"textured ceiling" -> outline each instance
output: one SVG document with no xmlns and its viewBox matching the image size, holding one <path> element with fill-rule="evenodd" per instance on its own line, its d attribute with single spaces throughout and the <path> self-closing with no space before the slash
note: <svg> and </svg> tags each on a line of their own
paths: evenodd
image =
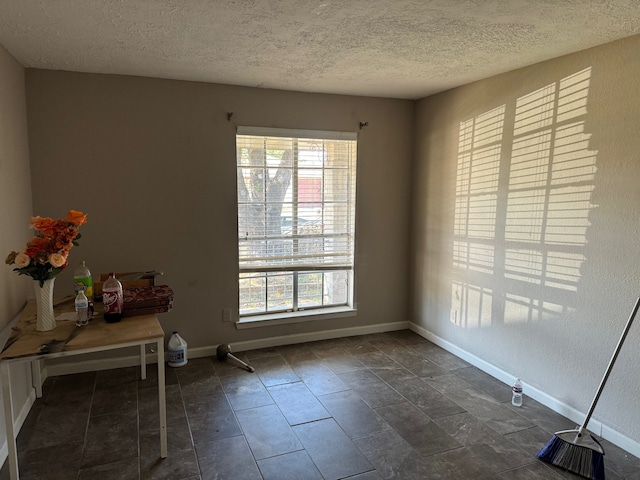
<svg viewBox="0 0 640 480">
<path fill-rule="evenodd" d="M 26 67 L 145 76 L 302 91 L 416 99 L 469 82 L 624 37 L 640 33 L 640 0 L 246 0 L 0 0 L 0 43 Z"/>
</svg>

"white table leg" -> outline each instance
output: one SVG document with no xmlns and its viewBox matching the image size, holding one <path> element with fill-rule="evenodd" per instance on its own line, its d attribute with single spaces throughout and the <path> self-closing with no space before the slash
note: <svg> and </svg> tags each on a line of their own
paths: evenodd
<svg viewBox="0 0 640 480">
<path fill-rule="evenodd" d="M 142 380 L 146 380 L 146 346 L 147 345 L 144 344 L 140 345 L 140 351 L 141 371 L 141 378 Z"/>
<path fill-rule="evenodd" d="M 161 458 L 167 458 L 167 442 L 166 409 L 165 384 L 164 355 L 164 338 L 157 340 L 157 354 L 158 376 L 158 387 L 159 409 L 160 436 L 161 450 Z"/>
<path fill-rule="evenodd" d="M 41 365 L 41 360 L 35 360 L 29 363 L 31 363 L 32 378 L 32 382 L 35 389 L 36 395 L 37 398 L 41 398 L 43 393 L 42 392 L 42 384 L 41 369 L 42 363 Z"/>
<path fill-rule="evenodd" d="M 13 415 L 13 407 L 11 393 L 11 383 L 9 367 L 9 362 L 0 362 L 1 377 L 3 398 L 6 438 L 8 449 L 8 456 L 10 475 L 11 480 L 19 480 L 18 463 L 16 440 L 16 433 L 14 428 Z"/>
</svg>

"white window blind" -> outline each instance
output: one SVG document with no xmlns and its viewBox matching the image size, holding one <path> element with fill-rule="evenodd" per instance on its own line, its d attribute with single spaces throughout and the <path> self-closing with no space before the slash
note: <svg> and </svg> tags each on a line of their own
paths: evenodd
<svg viewBox="0 0 640 480">
<path fill-rule="evenodd" d="M 310 135 L 317 132 L 293 132 L 298 134 L 305 133 L 305 137 L 274 136 L 275 131 L 257 130 L 270 135 L 241 134 L 246 129 L 239 129 L 237 137 L 238 161 L 238 217 L 239 259 L 241 271 L 270 270 L 304 270 L 331 267 L 352 268 L 353 260 L 355 184 L 351 180 L 355 175 L 356 142 L 352 140 L 339 140 L 316 138 Z"/>
<path fill-rule="evenodd" d="M 271 129 L 267 128 L 239 127 L 236 135 L 237 157 L 238 234 L 239 265 L 241 276 L 251 273 L 273 274 L 279 272 L 296 273 L 290 283 L 294 299 L 289 304 L 295 310 L 298 272 L 344 271 L 352 269 L 354 261 L 356 166 L 357 142 L 355 133 Z M 265 295 L 270 294 L 265 286 Z"/>
</svg>

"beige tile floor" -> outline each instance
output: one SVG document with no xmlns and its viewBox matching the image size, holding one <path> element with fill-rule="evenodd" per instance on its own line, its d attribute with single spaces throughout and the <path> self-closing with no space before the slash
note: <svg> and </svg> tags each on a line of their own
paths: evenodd
<svg viewBox="0 0 640 480">
<path fill-rule="evenodd" d="M 22 480 L 44 479 L 119 480 L 138 479 L 203 480 L 424 479 L 569 479 L 578 477 L 538 461 L 533 454 L 551 438 L 553 432 L 576 425 L 526 396 L 522 409 L 510 406 L 510 388 L 410 331 L 398 331 L 243 352 L 237 355 L 257 368 L 253 374 L 215 358 L 196 358 L 178 369 L 167 368 L 167 406 L 169 457 L 159 460 L 157 389 L 152 367 L 147 380 L 139 381 L 137 367 L 50 378 L 46 381 L 43 398 L 36 401 L 17 439 Z M 604 441 L 607 479 L 640 479 L 640 460 Z M 9 479 L 5 461 L 0 480 Z"/>
</svg>

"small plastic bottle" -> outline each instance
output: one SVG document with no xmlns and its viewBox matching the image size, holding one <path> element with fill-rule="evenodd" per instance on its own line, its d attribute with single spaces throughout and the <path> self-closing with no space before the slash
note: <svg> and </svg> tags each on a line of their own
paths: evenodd
<svg viewBox="0 0 640 480">
<path fill-rule="evenodd" d="M 103 285 L 103 295 L 104 317 L 105 321 L 109 323 L 119 322 L 122 318 L 123 306 L 124 302 L 122 285 L 115 277 L 115 273 L 110 273 L 108 278 Z"/>
<path fill-rule="evenodd" d="M 77 295 L 75 301 L 75 309 L 77 313 L 76 326 L 81 327 L 87 325 L 89 320 L 89 302 L 84 292 L 84 290 L 80 290 Z"/>
<path fill-rule="evenodd" d="M 177 331 L 174 331 L 173 334 L 168 343 L 168 365 L 171 367 L 179 367 L 187 364 L 188 361 L 187 356 L 187 342 L 179 335 Z"/>
<path fill-rule="evenodd" d="M 73 278 L 74 284 L 74 289 L 76 293 L 81 290 L 85 290 L 85 295 L 89 300 L 93 300 L 93 283 L 91 273 L 86 264 L 84 259 L 79 266 L 75 269 Z"/>
<path fill-rule="evenodd" d="M 512 405 L 517 407 L 521 407 L 523 402 L 523 389 L 522 384 L 519 378 L 517 378 L 512 388 Z"/>
</svg>

